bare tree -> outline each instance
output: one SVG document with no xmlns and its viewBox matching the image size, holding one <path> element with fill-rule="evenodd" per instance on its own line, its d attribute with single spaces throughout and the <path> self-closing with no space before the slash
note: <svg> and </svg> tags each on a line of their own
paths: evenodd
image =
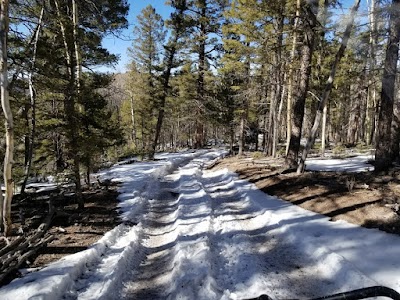
<svg viewBox="0 0 400 300">
<path fill-rule="evenodd" d="M 11 232 L 12 227 L 11 212 L 11 204 L 13 196 L 13 186 L 12 169 L 14 145 L 14 131 L 13 118 L 10 106 L 8 86 L 7 52 L 7 38 L 9 27 L 9 4 L 8 0 L 1 0 L 0 5 L 0 86 L 1 84 L 0 90 L 2 107 L 5 118 L 6 140 L 6 149 L 4 161 L 4 174 L 5 194 L 3 206 L 3 217 L 4 233 L 7 237 Z"/>
<path fill-rule="evenodd" d="M 35 66 L 36 59 L 37 47 L 38 42 L 43 20 L 44 11 L 44 7 L 42 7 L 40 15 L 36 29 L 33 35 L 34 36 L 33 43 L 33 53 L 31 61 L 30 69 L 28 75 L 28 81 L 30 100 L 31 115 L 30 120 L 30 124 L 29 143 L 27 151 L 27 160 L 25 164 L 24 177 L 23 182 L 21 186 L 21 193 L 24 193 L 28 178 L 29 178 L 32 162 L 34 146 L 34 142 L 36 133 L 36 93 L 34 88 L 33 79 L 33 73 Z"/>
</svg>

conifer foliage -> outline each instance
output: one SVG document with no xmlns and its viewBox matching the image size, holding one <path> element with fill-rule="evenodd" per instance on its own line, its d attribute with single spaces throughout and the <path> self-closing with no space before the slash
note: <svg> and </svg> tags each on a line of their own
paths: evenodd
<svg viewBox="0 0 400 300">
<path fill-rule="evenodd" d="M 2 66 L 6 67 L 8 62 L 8 70 L 3 68 L 2 87 L 2 103 L 9 100 L 10 106 L 4 105 L 5 111 L 7 144 L 6 151 L 1 153 L 8 159 L 5 163 L 8 187 L 2 208 L 4 233 L 8 235 L 11 231 L 10 211 L 12 192 L 15 188 L 23 193 L 28 179 L 38 174 L 42 176 L 62 174 L 64 178 L 70 178 L 75 184 L 77 202 L 82 209 L 84 205 L 81 196 L 81 179 L 83 166 L 89 173 L 106 153 L 106 149 L 121 142 L 122 136 L 117 120 L 108 106 L 107 96 L 102 90 L 110 85 L 111 78 L 93 71 L 93 67 L 112 64 L 118 59 L 101 46 L 102 39 L 108 34 L 115 32 L 127 26 L 126 16 L 129 8 L 126 1 L 100 1 L 29 0 L 11 2 L 8 11 L 2 7 L 2 26 L 8 26 L 7 16 L 11 21 L 9 31 L 1 29 L 4 41 L 2 55 L 4 62 Z M 15 117 L 15 130 L 13 130 L 11 114 Z M 8 5 L 8 1 L 2 1 L 2 5 Z M 12 148 L 14 142 L 16 146 L 14 152 Z"/>
<path fill-rule="evenodd" d="M 299 168 L 301 173 L 308 151 L 321 151 L 321 155 L 338 145 L 347 146 L 374 147 L 377 141 L 377 158 L 386 169 L 399 154 L 398 116 L 394 116 L 400 96 L 394 93 L 398 78 L 398 2 L 382 4 L 372 0 L 368 7 L 355 2 L 353 11 L 348 10 L 349 20 L 339 14 L 343 5 L 350 6 L 342 1 L 317 1 L 289 0 L 270 1 L 258 0 L 181 0 L 167 2 L 173 9 L 172 19 L 179 14 L 181 36 L 173 38 L 174 27 L 162 26 L 161 18 L 153 8 L 146 8 L 138 18 L 140 31 L 153 32 L 152 37 L 164 37 L 165 30 L 172 39 L 154 38 L 152 47 L 146 39 L 134 40 L 132 48 L 137 52 L 140 44 L 142 55 L 136 55 L 130 70 L 130 82 L 135 79 L 137 84 L 129 85 L 132 132 L 136 139 L 135 149 L 153 159 L 155 151 L 186 146 L 196 148 L 222 141 L 234 152 L 241 154 L 247 149 L 255 149 L 273 157 L 284 156 L 289 168 L 297 169 L 304 146 L 302 142 L 308 137 L 309 141 Z M 152 71 L 146 73 L 139 61 L 154 49 L 159 56 L 152 61 Z M 176 63 L 168 64 L 168 57 Z M 173 40 L 177 46 L 170 47 Z M 148 75 L 154 80 L 145 80 Z M 169 117 L 163 123 L 164 115 Z M 173 57 L 169 56 L 173 48 Z"/>
<path fill-rule="evenodd" d="M 10 2 L 3 0 L 0 8 L 1 99 L 3 110 L 2 121 L 7 124 L 0 129 L 4 147 L 0 147 L 1 157 L 5 157 L 3 174 L 6 191 L 1 207 L 3 229 L 7 235 L 11 229 L 10 209 L 14 185 L 24 193 L 29 179 L 37 175 L 56 175 L 75 184 L 77 202 L 82 209 L 81 186 L 84 177 L 90 183 L 90 173 L 104 162 L 132 155 L 153 160 L 156 152 L 224 145 L 233 153 L 242 154 L 247 150 L 259 151 L 269 156 L 284 157 L 289 168 L 302 172 L 309 151 L 325 153 L 336 147 L 354 146 L 376 148 L 377 169 L 387 170 L 400 155 L 399 112 L 400 102 L 398 69 L 399 65 L 400 9 L 398 0 L 384 2 L 372 0 L 367 5 L 357 0 L 352 11 L 344 17 L 340 14 L 347 1 L 289 0 L 166 0 L 173 13 L 164 19 L 152 5 L 145 7 L 137 17 L 132 44 L 127 54 L 131 60 L 126 74 L 107 74 L 96 72 L 97 66 L 111 66 L 118 58 L 103 48 L 102 41 L 108 34 L 117 34 L 128 25 L 127 15 L 129 6 L 126 0 L 15 0 Z"/>
</svg>

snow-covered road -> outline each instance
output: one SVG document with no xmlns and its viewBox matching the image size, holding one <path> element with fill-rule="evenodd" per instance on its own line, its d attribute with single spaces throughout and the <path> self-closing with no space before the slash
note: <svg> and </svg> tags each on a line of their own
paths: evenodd
<svg viewBox="0 0 400 300">
<path fill-rule="evenodd" d="M 123 223 L 108 233 L 90 249 L 67 257 L 38 272 L 30 274 L 0 289 L 0 299 L 239 299 L 256 297 L 265 293 L 273 299 L 310 298 L 375 285 L 384 285 L 400 291 L 400 263 L 397 256 L 400 251 L 400 237 L 342 222 L 330 222 L 328 218 L 302 209 L 263 193 L 250 183 L 239 179 L 236 175 L 225 170 L 215 172 L 206 170 L 206 166 L 223 155 L 224 151 L 202 151 L 194 153 L 165 154 L 158 157 L 159 161 L 152 163 L 139 163 L 116 166 L 100 175 L 123 183 L 120 198 Z"/>
</svg>

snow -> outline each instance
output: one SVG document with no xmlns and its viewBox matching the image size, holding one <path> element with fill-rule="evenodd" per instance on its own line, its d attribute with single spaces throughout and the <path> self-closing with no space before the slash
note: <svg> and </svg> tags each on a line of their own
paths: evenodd
<svg viewBox="0 0 400 300">
<path fill-rule="evenodd" d="M 374 159 L 374 155 L 358 155 L 350 158 L 342 159 L 324 159 L 326 160 L 318 159 L 308 159 L 306 162 L 306 169 L 312 171 L 333 171 L 360 172 L 373 171 L 374 167 L 367 162 Z"/>
<path fill-rule="evenodd" d="M 156 162 L 146 163 L 119 164 L 100 174 L 101 178 L 121 182 L 120 209 L 123 223 L 107 233 L 103 238 L 87 250 L 66 257 L 37 272 L 30 273 L 0 289 L 0 299 L 216 299 L 239 299 L 257 297 L 262 294 L 267 294 L 273 299 L 316 297 L 376 285 L 388 286 L 400 292 L 400 237 L 371 229 L 367 229 L 341 221 L 331 222 L 329 218 L 306 210 L 259 191 L 255 186 L 227 170 L 211 171 L 204 168 L 226 153 L 219 150 L 159 154 Z M 362 171 L 368 168 L 365 157 L 339 161 L 313 160 L 307 163 L 308 167 L 333 170 Z"/>
</svg>

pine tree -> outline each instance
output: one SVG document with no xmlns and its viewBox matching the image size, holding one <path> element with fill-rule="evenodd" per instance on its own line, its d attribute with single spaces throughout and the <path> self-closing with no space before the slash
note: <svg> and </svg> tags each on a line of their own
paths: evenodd
<svg viewBox="0 0 400 300">
<path fill-rule="evenodd" d="M 157 121 L 156 118 L 158 102 L 162 88 L 159 79 L 161 75 L 161 59 L 160 55 L 166 34 L 164 27 L 164 22 L 162 18 L 151 5 L 143 9 L 141 13 L 138 17 L 138 24 L 135 28 L 136 37 L 134 41 L 133 46 L 129 51 L 133 59 L 136 70 L 131 71 L 137 72 L 143 83 L 141 95 L 136 95 L 136 103 L 137 109 L 135 109 L 140 116 L 142 147 L 142 151 L 151 155 L 153 144 L 153 138 L 155 135 Z"/>
<path fill-rule="evenodd" d="M 301 20 L 300 27 L 303 32 L 301 39 L 302 43 L 301 49 L 300 68 L 299 73 L 298 86 L 294 89 L 293 100 L 293 105 L 292 122 L 291 126 L 292 130 L 286 160 L 289 167 L 298 167 L 298 157 L 300 148 L 300 144 L 303 126 L 305 103 L 308 89 L 312 66 L 312 58 L 314 47 L 314 42 L 316 34 L 318 7 L 318 0 L 314 0 L 307 3 L 302 2 L 301 6 L 303 6 L 302 14 L 300 16 Z"/>
<path fill-rule="evenodd" d="M 224 39 L 223 38 L 225 52 L 221 62 L 223 66 L 221 69 L 225 83 L 231 83 L 228 99 L 229 103 L 231 96 L 236 104 L 234 110 L 238 118 L 237 123 L 239 126 L 239 150 L 238 154 L 242 156 L 244 149 L 246 132 L 250 103 L 250 93 L 251 95 L 250 84 L 251 79 L 250 70 L 250 64 L 256 61 L 250 58 L 255 56 L 255 49 L 249 45 L 256 41 L 258 29 L 256 24 L 262 17 L 259 13 L 257 1 L 233 1 L 229 10 L 225 11 L 226 22 L 223 27 Z M 231 132 L 231 141 L 234 135 L 232 127 Z"/>
<path fill-rule="evenodd" d="M 11 35 L 14 48 L 9 52 L 15 63 L 11 70 L 12 78 L 10 91 L 15 100 L 13 109 L 23 112 L 22 117 L 16 124 L 22 124 L 23 118 L 25 127 L 18 126 L 16 133 L 25 137 L 24 163 L 17 156 L 15 166 L 25 166 L 25 178 L 36 172 L 62 172 L 68 167 L 72 172 L 78 199 L 80 192 L 80 160 L 85 146 L 78 141 L 82 134 L 81 119 L 80 114 L 85 113 L 81 104 L 83 94 L 80 91 L 85 79 L 85 70 L 99 64 L 109 64 L 115 62 L 117 58 L 101 47 L 101 41 L 104 36 L 112 31 L 116 31 L 127 24 L 125 17 L 128 7 L 126 1 L 100 1 L 90 4 L 86 2 L 54 0 L 30 1 L 16 3 L 11 12 L 16 23 Z M 28 103 L 20 90 L 29 90 L 30 99 Z M 22 27 L 29 28 L 27 32 L 17 32 Z M 84 202 L 79 201 L 81 208 Z M 20 105 L 24 108 L 15 107 Z"/>
<path fill-rule="evenodd" d="M 111 96 L 107 94 L 104 88 L 110 85 L 112 79 L 112 75 L 100 74 L 83 74 L 82 86 L 81 89 L 82 97 L 80 97 L 80 104 L 83 108 L 82 114 L 80 115 L 82 127 L 82 133 L 80 139 L 82 146 L 82 162 L 86 168 L 86 182 L 90 184 L 90 173 L 101 161 L 101 156 L 109 148 L 113 146 L 119 146 L 123 143 L 122 130 L 117 120 L 113 115 L 112 111 L 108 107 L 106 97 Z"/>
<path fill-rule="evenodd" d="M 205 121 L 207 95 L 206 76 L 210 66 L 214 60 L 214 50 L 219 49 L 218 40 L 214 35 L 219 33 L 223 9 L 227 1 L 207 0 L 188 0 L 186 14 L 190 24 L 188 44 L 190 45 L 190 52 L 196 55 L 196 69 L 197 79 L 195 108 L 198 118 L 196 124 L 194 148 L 200 148 L 204 145 L 205 137 L 205 129 L 204 125 Z"/>
<path fill-rule="evenodd" d="M 395 92 L 395 86 L 399 53 L 400 29 L 400 0 L 393 0 L 389 10 L 389 33 L 384 64 L 384 70 L 382 78 L 381 101 L 381 107 L 379 115 L 378 130 L 376 146 L 376 170 L 385 170 L 390 166 L 394 158 L 397 158 L 399 155 L 398 151 L 399 147 L 398 132 L 392 133 L 393 112 Z"/>
<path fill-rule="evenodd" d="M 166 102 L 170 89 L 170 79 L 174 68 L 178 67 L 182 63 L 176 57 L 183 45 L 182 40 L 186 33 L 187 21 L 185 20 L 184 13 L 186 9 L 186 2 L 181 0 L 176 1 L 172 1 L 171 4 L 176 10 L 171 16 L 171 18 L 168 23 L 169 27 L 171 30 L 171 36 L 168 42 L 164 47 L 165 48 L 164 59 L 162 66 L 163 71 L 160 77 L 162 90 L 159 96 L 157 108 L 158 109 L 157 124 L 156 124 L 154 140 L 152 146 L 149 156 L 150 159 L 154 159 L 154 156 L 161 132 L 165 111 Z"/>
</svg>

